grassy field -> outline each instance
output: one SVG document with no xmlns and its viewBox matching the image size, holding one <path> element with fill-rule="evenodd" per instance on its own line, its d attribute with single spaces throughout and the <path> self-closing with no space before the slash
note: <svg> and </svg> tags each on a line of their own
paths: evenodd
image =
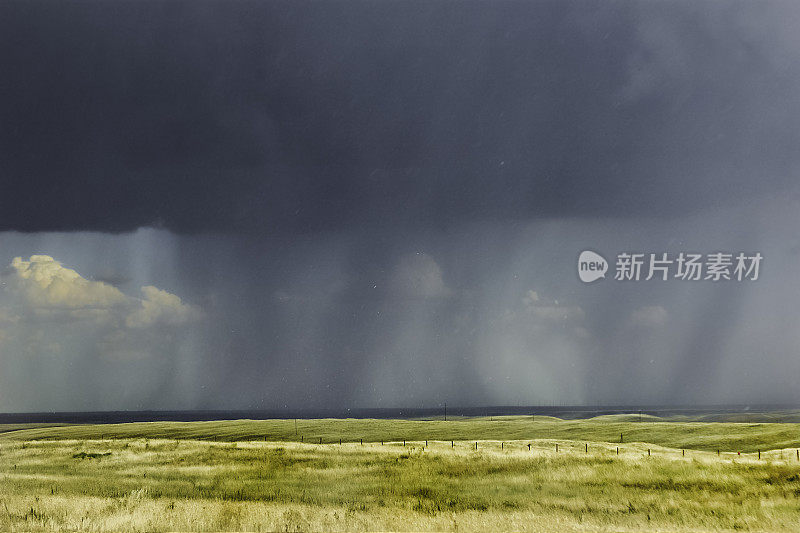
<svg viewBox="0 0 800 533">
<path fill-rule="evenodd" d="M 637 415 L 566 421 L 536 417 L 415 421 L 397 420 L 308 420 L 292 421 L 240 421 L 11 428 L 0 434 L 0 530 L 174 531 L 243 530 L 263 531 L 366 530 L 702 531 L 725 530 L 797 531 L 800 527 L 800 428 L 790 423 L 714 423 L 642 418 Z"/>
<path fill-rule="evenodd" d="M 217 441 L 291 441 L 313 443 L 361 442 L 442 440 L 451 441 L 498 440 L 502 441 L 546 439 L 570 441 L 616 442 L 644 442 L 671 448 L 713 451 L 745 452 L 781 448 L 800 448 L 800 427 L 797 423 L 755 422 L 701 422 L 682 417 L 664 419 L 643 415 L 610 415 L 581 420 L 562 420 L 558 418 L 519 416 L 441 420 L 353 419 L 287 420 L 246 420 L 199 422 L 162 422 L 32 427 L 0 432 L 0 444 L 5 440 L 119 439 L 151 438 Z M 753 420 L 761 420 L 763 415 L 746 415 Z M 739 415 L 725 415 L 729 418 L 740 419 Z"/>
</svg>

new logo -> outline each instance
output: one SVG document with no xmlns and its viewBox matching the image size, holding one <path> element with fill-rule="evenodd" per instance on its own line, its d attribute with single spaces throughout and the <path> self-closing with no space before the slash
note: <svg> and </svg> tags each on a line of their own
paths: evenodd
<svg viewBox="0 0 800 533">
<path fill-rule="evenodd" d="M 578 275 L 582 282 L 587 283 L 593 282 L 601 278 L 605 278 L 605 274 L 608 269 L 608 263 L 602 256 L 592 251 L 582 251 L 578 259 Z"/>
</svg>

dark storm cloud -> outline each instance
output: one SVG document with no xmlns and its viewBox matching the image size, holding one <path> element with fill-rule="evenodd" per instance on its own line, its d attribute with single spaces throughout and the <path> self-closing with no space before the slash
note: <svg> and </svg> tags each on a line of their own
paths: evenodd
<svg viewBox="0 0 800 533">
<path fill-rule="evenodd" d="M 800 241 L 797 179 L 800 133 L 800 7 L 780 2 L 347 2 L 0 2 L 0 350 L 0 410 L 403 406 L 531 404 L 797 402 Z M 609 278 L 586 286 L 576 277 L 575 259 L 588 248 L 612 261 L 616 252 L 761 251 L 766 260 L 757 282 L 617 282 Z M 42 275 L 24 277 L 26 260 L 37 264 Z"/>
<path fill-rule="evenodd" d="M 711 204 L 734 204 L 762 191 L 783 191 L 797 166 L 799 80 L 796 63 L 798 10 L 791 3 L 685 2 L 346 2 L 3 2 L 0 9 L 0 161 L 4 190 L 0 198 L 0 228 L 26 231 L 71 230 L 126 231 L 141 226 L 163 227 L 177 232 L 234 231 L 280 234 L 364 225 L 392 227 L 445 227 L 478 219 L 519 220 L 548 216 L 673 215 Z"/>
</svg>

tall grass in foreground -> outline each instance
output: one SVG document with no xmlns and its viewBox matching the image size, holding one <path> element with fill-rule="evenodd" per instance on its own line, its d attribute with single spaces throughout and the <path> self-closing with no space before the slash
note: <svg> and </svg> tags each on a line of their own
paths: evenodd
<svg viewBox="0 0 800 533">
<path fill-rule="evenodd" d="M 261 531 L 356 530 L 546 530 L 605 531 L 660 530 L 683 531 L 734 530 L 797 531 L 800 521 L 800 467 L 793 450 L 764 452 L 760 461 L 756 455 L 692 451 L 685 457 L 680 450 L 645 444 L 623 444 L 617 456 L 618 443 L 595 443 L 586 451 L 585 442 L 561 440 L 558 454 L 553 440 L 478 442 L 477 452 L 472 441 L 407 442 L 330 445 L 262 442 L 214 442 L 154 439 L 29 441 L 6 439 L 0 442 L 0 530 L 88 530 L 92 531 L 245 530 Z"/>
</svg>

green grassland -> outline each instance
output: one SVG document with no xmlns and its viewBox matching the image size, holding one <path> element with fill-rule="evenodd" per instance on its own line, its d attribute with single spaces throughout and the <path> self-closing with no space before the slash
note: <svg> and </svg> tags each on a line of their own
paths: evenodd
<svg viewBox="0 0 800 533">
<path fill-rule="evenodd" d="M 283 531 L 420 530 L 475 531 L 507 530 L 550 531 L 800 531 L 800 429 L 795 424 L 770 422 L 702 422 L 627 415 L 568 421 L 537 416 L 444 420 L 299 420 L 295 420 L 142 423 L 8 428 L 0 434 L 0 531 L 132 531 L 217 530 Z"/>
<path fill-rule="evenodd" d="M 770 449 L 800 447 L 800 425 L 786 422 L 701 422 L 682 417 L 667 419 L 644 415 L 610 415 L 581 420 L 569 420 L 540 416 L 519 416 L 471 418 L 459 418 L 447 420 L 346 419 L 282 420 L 247 420 L 196 422 L 158 422 L 114 424 L 50 426 L 22 429 L 0 433 L 0 440 L 119 439 L 150 438 L 219 441 L 300 441 L 310 443 L 360 442 L 440 440 L 444 441 L 497 440 L 503 441 L 541 439 L 598 442 L 621 442 L 644 442 L 672 448 L 713 451 L 748 452 Z M 764 415 L 746 415 L 758 421 Z M 739 419 L 737 415 L 726 416 Z"/>
<path fill-rule="evenodd" d="M 0 424 L 0 434 L 7 432 L 16 431 L 26 429 L 31 429 L 45 427 L 58 427 L 64 424 L 48 423 L 19 423 L 17 424 Z"/>
</svg>

